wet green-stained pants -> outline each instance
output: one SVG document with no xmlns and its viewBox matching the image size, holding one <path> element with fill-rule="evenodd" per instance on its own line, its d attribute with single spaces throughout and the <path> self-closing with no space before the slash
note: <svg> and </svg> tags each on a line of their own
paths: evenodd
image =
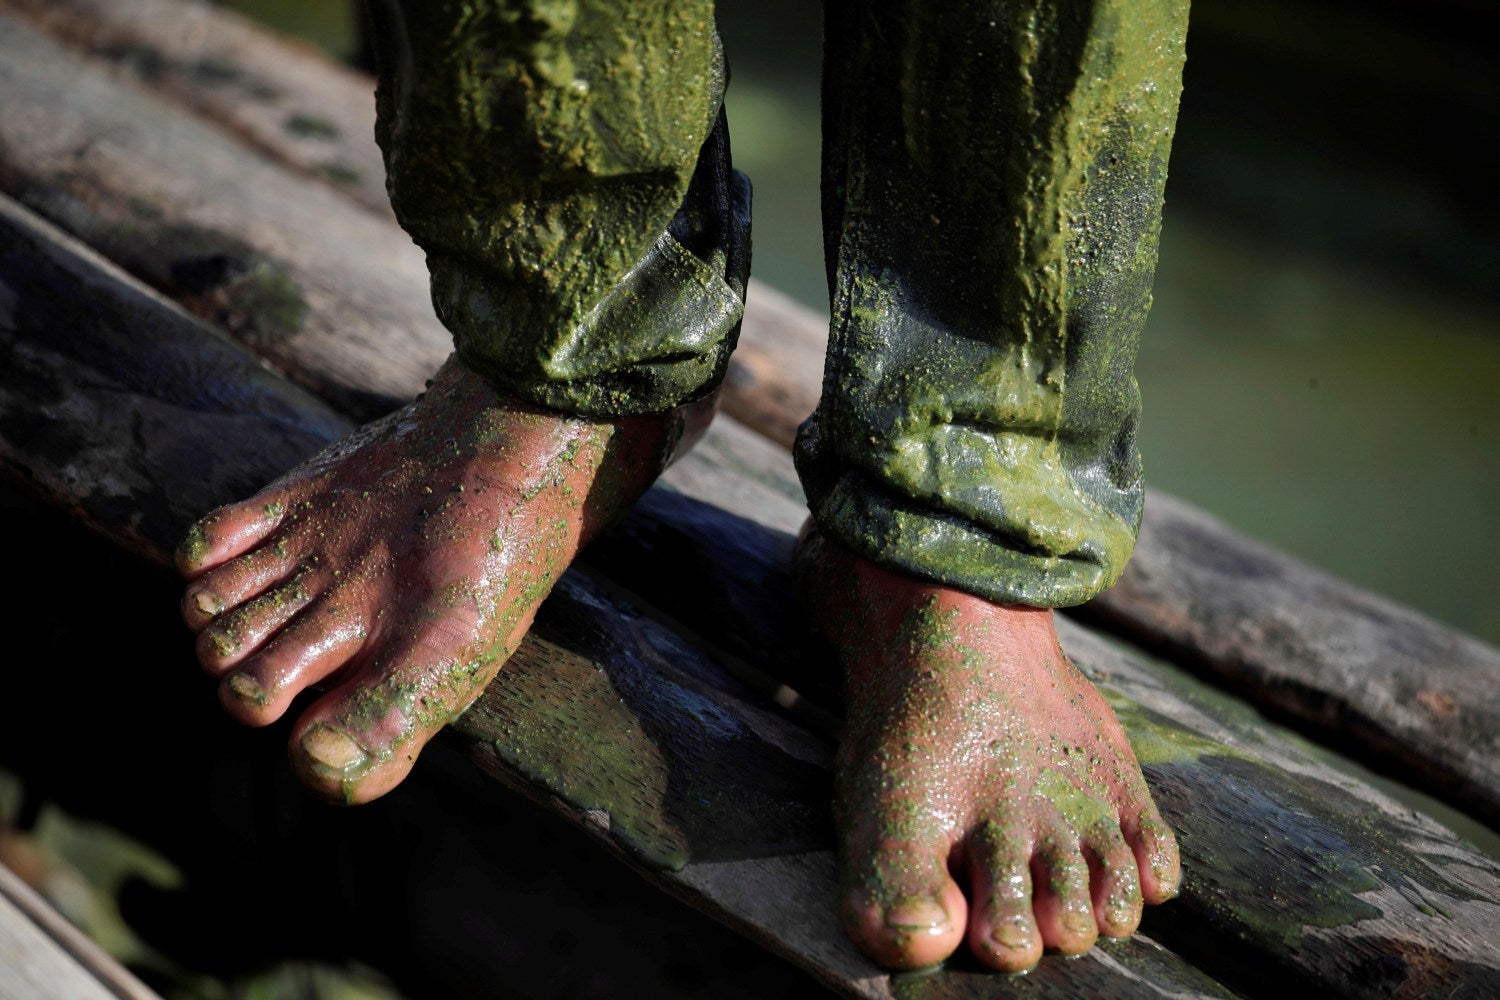
<svg viewBox="0 0 1500 1000">
<path fill-rule="evenodd" d="M 1132 548 L 1143 504 L 1133 360 L 1150 301 L 1167 161 L 1180 87 L 1187 0 L 826 0 L 824 77 L 824 229 L 833 321 L 821 403 L 797 440 L 796 461 L 820 530 L 878 563 L 1007 603 L 1057 607 L 1081 602 L 1116 580 Z M 741 317 L 749 254 L 749 185 L 732 168 L 721 105 L 726 73 L 709 0 L 374 0 L 371 6 L 381 70 L 378 131 L 397 217 L 428 255 L 434 303 L 463 360 L 503 389 L 541 405 L 597 417 L 659 412 L 709 394 L 721 380 Z"/>
</svg>

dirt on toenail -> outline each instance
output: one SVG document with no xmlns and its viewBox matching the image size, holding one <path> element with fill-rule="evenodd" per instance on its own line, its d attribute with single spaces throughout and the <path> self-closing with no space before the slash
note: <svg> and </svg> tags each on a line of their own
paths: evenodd
<svg viewBox="0 0 1500 1000">
<path fill-rule="evenodd" d="M 234 696 L 242 701 L 262 706 L 268 703 L 270 699 L 259 683 L 242 674 L 235 674 L 226 679 L 226 685 Z"/>
<path fill-rule="evenodd" d="M 360 764 L 369 759 L 369 754 L 348 734 L 326 724 L 319 723 L 310 728 L 303 736 L 301 742 L 303 749 L 314 762 L 335 771 L 345 771 Z"/>
<path fill-rule="evenodd" d="M 936 900 L 928 898 L 916 898 L 899 901 L 887 909 L 885 920 L 887 927 L 906 929 L 922 929 L 939 927 L 947 923 L 948 917 L 946 910 Z"/>
</svg>

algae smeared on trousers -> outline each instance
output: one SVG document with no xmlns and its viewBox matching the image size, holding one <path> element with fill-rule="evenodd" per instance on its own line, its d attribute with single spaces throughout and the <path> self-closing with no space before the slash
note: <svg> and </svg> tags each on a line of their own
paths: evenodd
<svg viewBox="0 0 1500 1000">
<path fill-rule="evenodd" d="M 1114 582 L 1133 547 L 1142 501 L 1140 462 L 1134 441 L 1140 401 L 1131 369 L 1150 300 L 1166 168 L 1179 94 L 1187 4 L 1176 0 L 928 5 L 915 0 L 870 4 L 836 0 L 826 5 L 824 232 L 833 302 L 833 321 L 822 402 L 798 441 L 798 464 L 819 526 L 841 543 L 877 562 L 1004 602 L 1051 607 L 1078 603 Z"/>
<path fill-rule="evenodd" d="M 1132 548 L 1142 500 L 1133 357 L 1150 301 L 1165 174 L 1180 87 L 1187 6 L 1182 0 L 929 4 L 912 0 L 826 4 L 824 227 L 834 318 L 822 403 L 802 434 L 797 457 L 815 518 L 831 537 L 874 561 L 1000 601 L 1048 606 L 1079 603 L 1116 579 Z M 397 215 L 429 256 L 434 302 L 464 361 L 499 387 L 540 405 L 602 417 L 661 411 L 709 393 L 721 378 L 739 325 L 748 257 L 748 185 L 729 165 L 722 56 L 709 2 L 381 2 L 373 10 L 382 71 L 378 129 Z"/>
</svg>

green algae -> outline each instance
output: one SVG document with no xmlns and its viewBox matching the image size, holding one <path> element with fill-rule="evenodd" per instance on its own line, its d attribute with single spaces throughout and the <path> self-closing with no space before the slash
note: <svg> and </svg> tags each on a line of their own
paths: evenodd
<svg viewBox="0 0 1500 1000">
<path fill-rule="evenodd" d="M 377 136 L 386 158 L 393 207 L 402 224 L 428 255 L 434 304 L 465 363 L 508 392 L 552 409 L 609 416 L 662 411 L 708 393 L 722 377 L 741 317 L 748 259 L 748 184 L 730 169 L 727 133 L 720 109 L 725 74 L 707 0 L 661 5 L 531 0 L 505 5 L 473 5 L 450 0 L 418 5 L 386 0 L 371 5 L 372 36 L 380 65 Z"/>
<path fill-rule="evenodd" d="M 1300 948 L 1305 928 L 1346 926 L 1383 915 L 1381 909 L 1363 897 L 1389 886 L 1420 908 L 1441 909 L 1443 901 L 1479 898 L 1401 841 L 1389 816 L 1377 807 L 1325 781 L 1274 768 L 1104 689 L 1129 737 L 1165 819 L 1177 833 L 1184 873 L 1182 893 L 1197 920 L 1206 912 L 1217 927 L 1279 955 Z M 1171 908 L 1154 920 L 1187 920 Z"/>
<path fill-rule="evenodd" d="M 1170 926 L 1207 919 L 1218 930 L 1273 954 L 1287 955 L 1301 947 L 1306 928 L 1344 927 L 1383 915 L 1381 909 L 1364 897 L 1389 886 L 1420 908 L 1441 909 L 1445 900 L 1471 900 L 1480 898 L 1401 841 L 1388 814 L 1328 782 L 1277 769 L 1200 735 L 1151 710 L 1116 700 L 1116 709 L 1147 775 L 1155 800 L 1176 833 L 1183 858 L 1185 907 L 1169 907 L 1152 918 Z"/>
<path fill-rule="evenodd" d="M 155 223 L 145 217 L 123 225 L 104 237 L 104 249 L 113 252 L 117 247 L 147 281 L 163 288 L 194 311 L 217 322 L 241 338 L 257 345 L 277 344 L 301 330 L 309 314 L 309 306 L 298 283 L 288 268 L 237 236 L 189 223 Z"/>
<path fill-rule="evenodd" d="M 1140 406 L 1131 368 L 1150 299 L 1165 174 L 1180 85 L 1187 4 L 1174 0 L 921 6 L 915 0 L 873 13 L 850 1 L 826 4 L 824 228 L 834 302 L 829 361 L 820 408 L 798 437 L 797 465 L 818 523 L 848 548 L 888 566 L 1007 603 L 1057 607 L 1080 602 L 1114 582 L 1132 548 L 1141 506 L 1140 461 L 1133 444 Z"/>
<path fill-rule="evenodd" d="M 206 518 L 193 524 L 183 537 L 176 550 L 178 561 L 197 566 L 207 557 L 210 547 L 210 542 L 206 530 L 213 524 L 211 519 Z"/>
<path fill-rule="evenodd" d="M 276 343 L 301 330 L 309 312 L 309 307 L 296 280 L 280 265 L 270 260 L 262 259 L 255 262 L 248 272 L 236 277 L 222 292 L 225 302 L 223 317 L 231 328 L 253 343 Z"/>
<path fill-rule="evenodd" d="M 186 68 L 189 75 L 196 81 L 208 86 L 225 86 L 237 83 L 244 79 L 246 73 L 238 66 L 225 60 L 214 57 L 206 57 L 187 64 Z"/>
</svg>

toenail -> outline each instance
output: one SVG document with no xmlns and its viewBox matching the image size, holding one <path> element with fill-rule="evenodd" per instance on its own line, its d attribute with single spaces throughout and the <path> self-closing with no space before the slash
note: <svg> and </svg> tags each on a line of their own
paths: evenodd
<svg viewBox="0 0 1500 1000">
<path fill-rule="evenodd" d="M 1029 929 L 1021 923 L 1003 923 L 995 926 L 991 933 L 992 940 L 1001 947 L 1006 949 L 1020 951 L 1028 950 L 1032 944 L 1032 935 Z"/>
<path fill-rule="evenodd" d="M 317 723 L 303 735 L 301 742 L 303 749 L 314 762 L 336 771 L 345 771 L 366 761 L 369 755 L 349 734 L 324 723 Z"/>
<path fill-rule="evenodd" d="M 225 604 L 221 598 L 207 591 L 197 593 L 194 599 L 197 610 L 208 616 L 216 616 L 224 610 Z"/>
<path fill-rule="evenodd" d="M 177 548 L 177 554 L 180 561 L 189 564 L 197 564 L 205 558 L 209 549 L 209 544 L 204 526 L 201 522 L 191 527 Z"/>
<path fill-rule="evenodd" d="M 225 683 L 233 695 L 240 700 L 260 705 L 264 705 L 270 700 L 260 684 L 244 674 L 233 674 L 227 678 Z"/>
<path fill-rule="evenodd" d="M 240 647 L 240 642 L 230 631 L 214 629 L 208 633 L 209 639 L 218 655 L 222 657 L 227 657 L 238 651 Z"/>
<path fill-rule="evenodd" d="M 899 901 L 886 910 L 885 922 L 888 927 L 909 929 L 913 928 L 934 929 L 946 924 L 948 917 L 945 909 L 935 900 L 929 897 L 917 897 Z"/>
<path fill-rule="evenodd" d="M 1078 911 L 1073 911 L 1062 914 L 1060 921 L 1064 930 L 1071 934 L 1082 936 L 1087 934 L 1096 927 L 1096 923 L 1091 913 Z"/>
</svg>

